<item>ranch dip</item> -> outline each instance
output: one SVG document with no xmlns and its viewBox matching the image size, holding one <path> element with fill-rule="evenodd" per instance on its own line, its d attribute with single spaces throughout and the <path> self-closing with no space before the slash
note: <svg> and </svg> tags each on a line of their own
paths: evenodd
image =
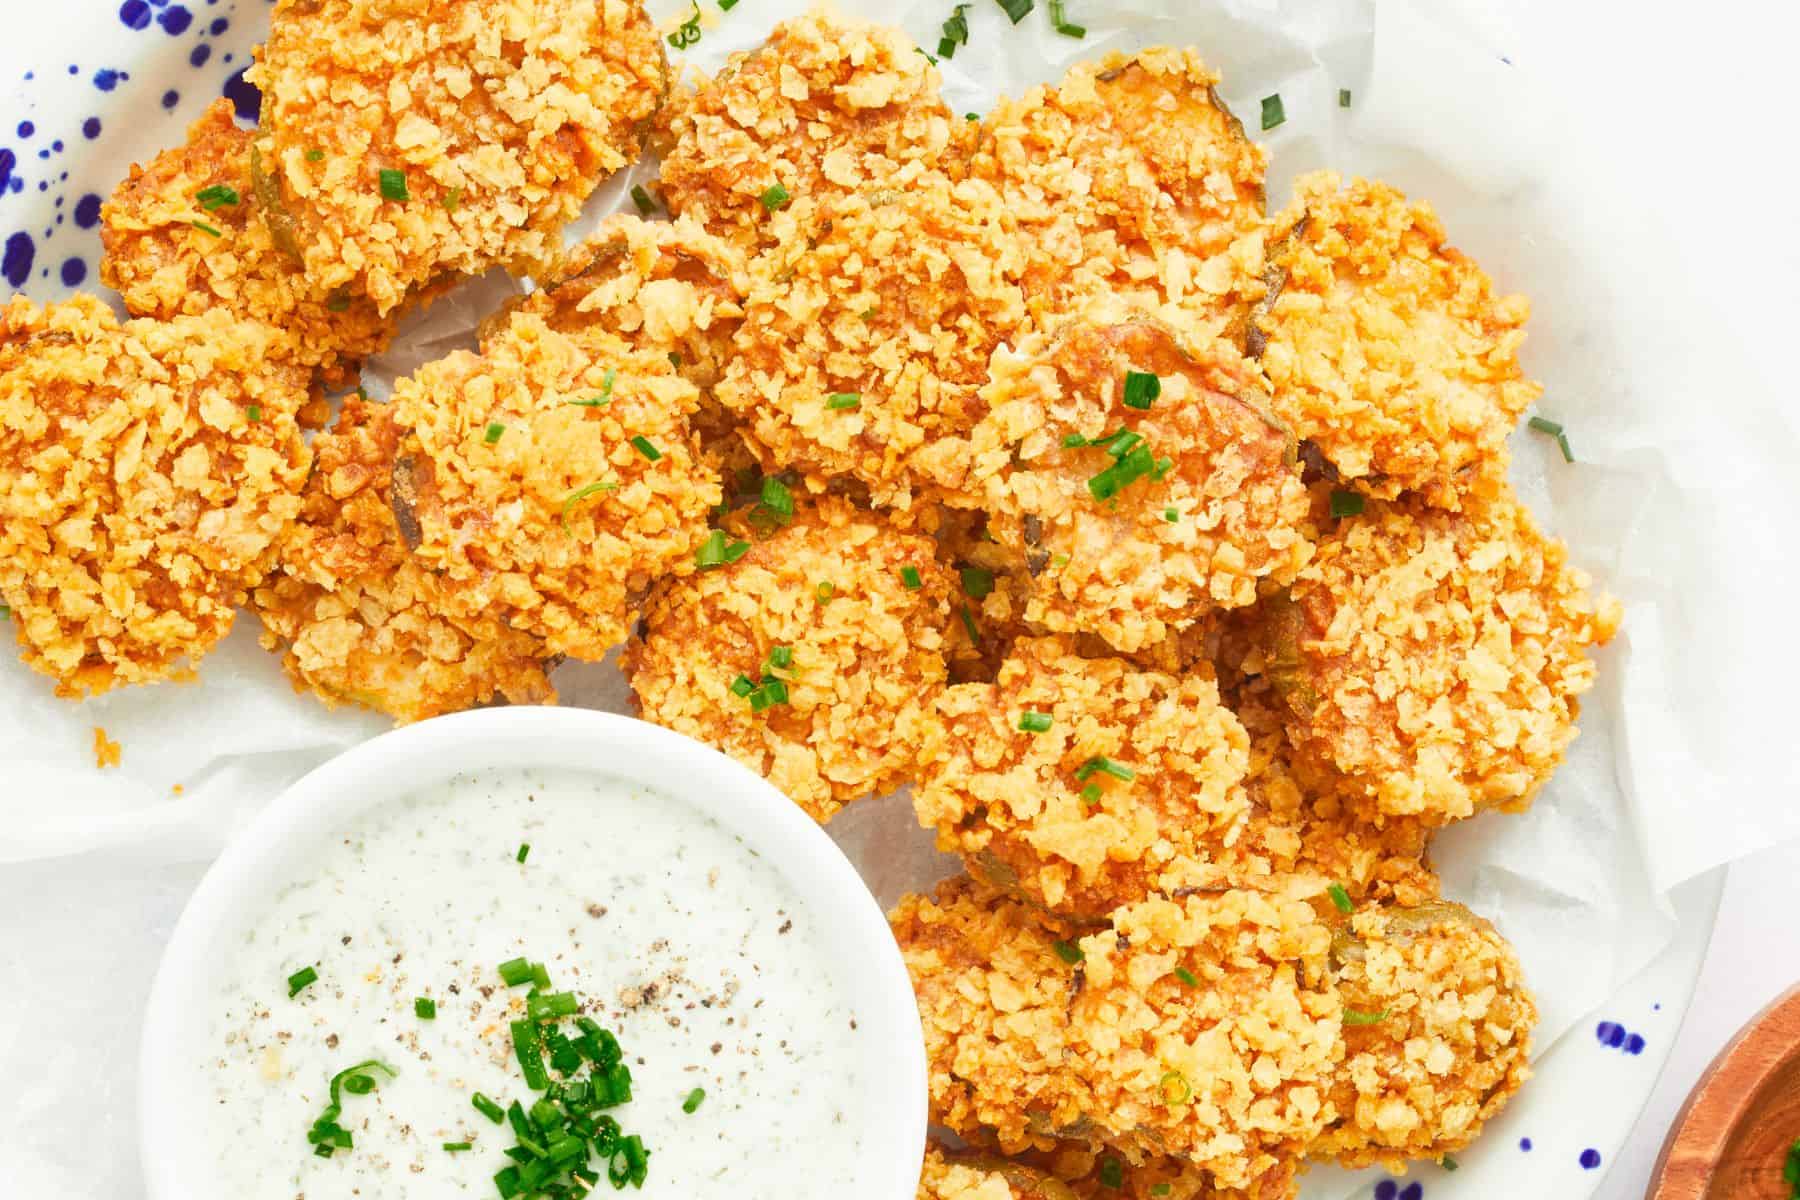
<svg viewBox="0 0 1800 1200">
<path fill-rule="evenodd" d="M 546 1098 L 526 1081 L 514 1026 L 580 1039 L 584 1026 L 613 1034 L 630 1078 L 630 1101 L 588 1113 L 609 1118 L 648 1151 L 640 1194 L 649 1197 L 837 1196 L 856 1189 L 862 1119 L 857 1025 L 807 913 L 777 871 L 719 825 L 679 801 L 622 781 L 586 773 L 514 769 L 459 776 L 377 809 L 332 840 L 300 877 L 286 882 L 239 947 L 219 962 L 206 1059 L 193 1064 L 206 1113 L 200 1135 L 217 1151 L 215 1173 L 201 1192 L 243 1200 L 500 1196 L 495 1174 L 517 1164 L 504 1152 L 522 1144 L 512 1121 L 492 1122 L 471 1100 L 477 1093 L 501 1109 Z M 499 968 L 540 964 L 539 1003 L 564 1009 L 559 1017 L 531 1021 L 532 980 L 508 987 Z M 341 1090 L 335 1115 L 328 1084 L 336 1074 L 378 1061 Z M 527 1130 L 539 1149 L 580 1129 Z M 550 1068 L 551 1091 L 596 1071 L 590 1061 L 567 1077 Z M 593 1157 L 597 1194 L 612 1194 L 607 1162 Z"/>
</svg>

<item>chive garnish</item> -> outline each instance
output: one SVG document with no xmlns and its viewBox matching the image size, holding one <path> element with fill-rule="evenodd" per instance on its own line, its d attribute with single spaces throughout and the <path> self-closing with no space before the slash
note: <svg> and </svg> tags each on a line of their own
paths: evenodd
<svg viewBox="0 0 1800 1200">
<path fill-rule="evenodd" d="M 1059 940 L 1053 943 L 1053 948 L 1056 955 L 1066 963 L 1072 965 L 1083 961 L 1085 955 L 1083 950 L 1078 946 L 1066 941 Z"/>
<path fill-rule="evenodd" d="M 1110 1156 L 1102 1159 L 1099 1169 L 1099 1180 L 1103 1187 L 1113 1190 L 1118 1190 L 1122 1188 L 1124 1179 L 1124 1172 L 1123 1165 L 1120 1159 Z"/>
<path fill-rule="evenodd" d="M 794 515 L 794 503 L 790 490 L 779 478 L 771 476 L 763 479 L 760 489 L 760 503 L 762 507 L 776 516 L 779 524 L 787 524 Z"/>
<path fill-rule="evenodd" d="M 460 206 L 464 193 L 464 188 L 460 186 L 453 186 L 446 193 L 441 202 L 447 213 L 455 213 Z"/>
<path fill-rule="evenodd" d="M 619 485 L 616 481 L 599 480 L 574 490 L 565 497 L 561 506 L 560 519 L 566 530 L 569 515 L 576 505 L 597 494 L 617 490 Z"/>
<path fill-rule="evenodd" d="M 208 212 L 216 211 L 219 207 L 235 206 L 241 203 L 241 197 L 235 189 L 225 185 L 213 185 L 196 192 L 196 198 L 201 207 Z"/>
<path fill-rule="evenodd" d="M 1164 509 L 1163 516 L 1164 521 L 1170 523 L 1177 523 L 1180 518 L 1179 511 L 1174 507 L 1169 507 Z"/>
<path fill-rule="evenodd" d="M 1456 1159 L 1449 1155 L 1445 1155 L 1439 1161 L 1440 1167 L 1447 1172 L 1453 1172 L 1459 1169 L 1460 1165 Z"/>
<path fill-rule="evenodd" d="M 472 1106 L 495 1124 L 503 1124 L 505 1117 L 504 1110 L 495 1102 L 480 1092 L 475 1092 L 471 1098 Z"/>
<path fill-rule="evenodd" d="M 1285 111 L 1281 96 L 1277 93 L 1263 98 L 1261 102 L 1261 130 L 1266 131 L 1276 128 L 1285 122 Z"/>
<path fill-rule="evenodd" d="M 1154 374 L 1132 370 L 1127 372 L 1123 392 L 1122 403 L 1127 407 L 1139 410 L 1148 410 L 1160 395 L 1160 378 Z"/>
<path fill-rule="evenodd" d="M 1051 714 L 1033 710 L 1027 710 L 1021 713 L 1018 724 L 1019 731 L 1034 733 L 1047 732 L 1053 726 L 1053 718 Z"/>
<path fill-rule="evenodd" d="M 1159 1082 L 1159 1088 L 1166 1103 L 1172 1105 L 1185 1103 L 1192 1099 L 1192 1088 L 1185 1076 L 1178 1071 L 1171 1070 L 1165 1073 Z"/>
<path fill-rule="evenodd" d="M 397 202 L 404 202 L 410 199 L 408 183 L 405 172 L 397 169 L 383 168 L 378 171 L 379 191 L 384 199 Z"/>
<path fill-rule="evenodd" d="M 1124 428 L 1097 439 L 1071 440 L 1081 435 L 1066 435 L 1063 440 L 1064 447 L 1088 445 L 1105 450 L 1114 460 L 1112 464 L 1088 480 L 1088 489 L 1095 499 L 1103 502 L 1115 498 L 1126 486 L 1144 477 L 1160 480 L 1173 465 L 1171 459 L 1154 457 L 1141 434 Z"/>
<path fill-rule="evenodd" d="M 631 438 L 630 443 L 644 458 L 653 463 L 660 460 L 664 455 L 645 437 L 639 435 Z"/>
<path fill-rule="evenodd" d="M 1346 1008 L 1343 1013 L 1343 1024 L 1349 1026 L 1366 1026 L 1379 1023 L 1387 1018 L 1390 1012 L 1386 1009 L 1372 1012 Z"/>
<path fill-rule="evenodd" d="M 942 34 L 937 46 L 938 57 L 947 59 L 952 58 L 958 46 L 967 44 L 969 33 L 965 15 L 970 3 L 959 3 L 953 9 L 952 15 L 942 23 Z"/>
<path fill-rule="evenodd" d="M 1012 24 L 1016 25 L 1034 8 L 1034 0 L 996 0 L 1010 20 Z"/>
<path fill-rule="evenodd" d="M 516 862 L 522 864 L 526 862 L 531 849 L 530 843 L 521 843 L 516 853 Z"/>
<path fill-rule="evenodd" d="M 687 1095 L 682 1104 L 682 1110 L 686 1113 L 691 1115 L 699 1108 L 706 1095 L 704 1088 L 696 1087 Z"/>
<path fill-rule="evenodd" d="M 604 373 L 602 379 L 602 389 L 598 396 L 587 399 L 566 401 L 567 405 L 583 407 L 603 407 L 610 403 L 617 376 L 617 369 L 609 367 Z"/>
<path fill-rule="evenodd" d="M 734 8 L 740 0 L 718 0 L 718 5 L 721 11 L 728 12 Z"/>
<path fill-rule="evenodd" d="M 686 49 L 698 43 L 702 37 L 700 26 L 701 13 L 697 0 L 694 2 L 690 16 L 666 39 L 670 45 L 678 49 Z"/>
<path fill-rule="evenodd" d="M 1048 10 L 1052 28 L 1061 35 L 1079 39 L 1085 37 L 1087 31 L 1085 27 L 1067 20 L 1065 9 L 1065 0 L 1048 0 Z"/>
<path fill-rule="evenodd" d="M 1093 807 L 1099 804 L 1103 797 L 1103 791 L 1098 783 L 1090 783 L 1083 787 L 1079 794 L 1080 799 L 1089 807 Z"/>
<path fill-rule="evenodd" d="M 1365 509 L 1365 498 L 1359 493 L 1343 489 L 1335 489 L 1330 496 L 1330 515 L 1334 518 L 1341 519 L 1362 514 Z"/>
<path fill-rule="evenodd" d="M 1096 773 L 1103 773 L 1117 779 L 1128 782 L 1135 779 L 1135 770 L 1105 756 L 1094 756 L 1082 764 L 1076 771 L 1076 780 L 1084 782 Z"/>
<path fill-rule="evenodd" d="M 788 670 L 792 668 L 793 662 L 793 649 L 789 646 L 775 646 L 770 651 L 767 662 L 769 668 L 780 670 Z"/>
<path fill-rule="evenodd" d="M 436 1005 L 433 999 L 421 996 L 415 999 L 414 1010 L 416 1017 L 423 1020 L 434 1020 L 436 1016 Z"/>
<path fill-rule="evenodd" d="M 507 986 L 518 986 L 531 980 L 533 975 L 531 964 L 525 958 L 521 957 L 501 963 L 496 970 Z"/>
<path fill-rule="evenodd" d="M 500 440 L 507 428 L 502 422 L 489 422 L 486 427 L 483 439 L 485 444 L 490 445 L 496 444 Z"/>
<path fill-rule="evenodd" d="M 827 409 L 835 411 L 853 410 L 859 408 L 861 403 L 860 393 L 834 393 L 827 399 Z"/>
<path fill-rule="evenodd" d="M 1349 108 L 1351 105 L 1351 100 L 1352 94 L 1350 89 L 1340 89 L 1338 93 L 1338 103 L 1341 108 Z"/>
<path fill-rule="evenodd" d="M 901 568 L 900 575 L 904 587 L 910 590 L 919 590 L 922 586 L 922 578 L 917 568 L 909 565 Z"/>
<path fill-rule="evenodd" d="M 1177 967 L 1174 972 L 1175 976 L 1184 984 L 1190 987 L 1201 987 L 1201 981 L 1192 971 L 1185 967 Z"/>
<path fill-rule="evenodd" d="M 308 966 L 287 977 L 288 993 L 290 999 L 295 997 L 303 990 L 318 979 L 318 973 L 314 966 Z"/>
<path fill-rule="evenodd" d="M 782 184 L 776 183 L 763 191 L 759 197 L 760 202 L 766 211 L 771 213 L 787 205 L 791 199 L 790 194 Z"/>
<path fill-rule="evenodd" d="M 979 644 L 981 640 L 979 629 L 969 606 L 965 604 L 959 607 L 959 616 L 971 644 Z"/>
<path fill-rule="evenodd" d="M 353 1095 L 365 1095 L 377 1088 L 376 1071 L 386 1074 L 390 1079 L 397 1077 L 394 1069 L 377 1060 L 368 1060 L 334 1074 L 329 1083 L 330 1102 L 308 1131 L 307 1140 L 313 1147 L 315 1156 L 329 1158 L 338 1150 L 354 1148 L 352 1135 L 337 1123 L 342 1113 L 342 1092 L 348 1092 Z"/>
<path fill-rule="evenodd" d="M 1172 1184 L 1165 1182 L 1152 1185 L 1149 1195 L 1158 1197 L 1171 1195 L 1173 1190 Z"/>
<path fill-rule="evenodd" d="M 994 575 L 992 571 L 976 567 L 964 567 L 960 573 L 964 593 L 977 600 L 983 599 L 993 592 L 994 584 Z"/>
<path fill-rule="evenodd" d="M 1572 463 L 1576 461 L 1564 428 L 1560 423 L 1538 416 L 1532 416 L 1527 423 L 1532 430 L 1555 437 L 1566 463 Z"/>
<path fill-rule="evenodd" d="M 835 585 L 828 581 L 824 581 L 818 584 L 815 589 L 815 594 L 817 601 L 820 605 L 825 605 L 833 599 L 835 592 Z"/>
<path fill-rule="evenodd" d="M 633 185 L 630 191 L 631 198 L 641 214 L 648 215 L 656 211 L 657 206 L 655 201 L 647 190 L 641 185 Z"/>
<path fill-rule="evenodd" d="M 447 1152 L 454 1153 L 467 1151 L 472 1148 L 472 1143 L 465 1141 L 459 1142 L 446 1142 L 442 1144 L 442 1149 Z"/>
<path fill-rule="evenodd" d="M 262 410 L 259 404 L 249 404 L 246 409 L 246 414 L 247 420 L 251 423 L 260 423 L 262 416 Z"/>
<path fill-rule="evenodd" d="M 351 304 L 351 298 L 346 292 L 338 291 L 328 296 L 325 305 L 328 312 L 341 313 L 348 311 Z"/>
<path fill-rule="evenodd" d="M 325 156 L 325 152 L 321 149 L 314 148 L 306 151 L 304 157 L 306 161 L 316 163 L 324 160 Z"/>
<path fill-rule="evenodd" d="M 1333 904 L 1341 913 L 1348 914 L 1353 911 L 1354 905 L 1346 889 L 1341 884 L 1333 883 L 1326 889 Z"/>
<path fill-rule="evenodd" d="M 729 541 L 724 531 L 714 529 L 696 550 L 696 566 L 703 570 L 719 567 L 736 561 L 749 551 L 750 543 L 741 540 Z"/>
<path fill-rule="evenodd" d="M 195 220 L 190 222 L 193 227 L 215 238 L 222 238 L 222 231 L 215 227 L 199 220 Z"/>
</svg>

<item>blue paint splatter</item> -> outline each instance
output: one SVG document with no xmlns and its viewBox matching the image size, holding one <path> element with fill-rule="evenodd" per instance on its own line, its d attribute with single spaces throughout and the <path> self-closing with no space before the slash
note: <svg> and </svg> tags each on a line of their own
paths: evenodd
<svg viewBox="0 0 1800 1200">
<path fill-rule="evenodd" d="M 124 25 L 133 30 L 141 30 L 147 28 L 152 18 L 150 7 L 144 0 L 125 0 L 119 10 L 119 18 Z"/>
<path fill-rule="evenodd" d="M 1641 1055 L 1646 1045 L 1645 1039 L 1637 1033 L 1633 1033 L 1628 1036 L 1624 1049 L 1627 1054 L 1634 1056 Z"/>
<path fill-rule="evenodd" d="M 65 147 L 62 139 L 58 139 L 53 142 L 51 148 L 55 153 L 61 153 Z"/>
<path fill-rule="evenodd" d="M 83 122 L 82 131 L 87 139 L 92 140 L 98 137 L 102 129 L 102 123 L 98 117 L 89 117 Z"/>
<path fill-rule="evenodd" d="M 1586 1170 L 1593 1170 L 1599 1167 L 1602 1160 L 1600 1152 L 1593 1148 L 1587 1148 L 1582 1151 L 1579 1157 L 1580 1165 Z"/>
<path fill-rule="evenodd" d="M 89 193 L 83 195 L 76 203 L 74 210 L 76 224 L 83 229 L 92 228 L 98 223 L 102 201 L 100 195 Z"/>
<path fill-rule="evenodd" d="M 51 152 L 47 149 L 37 151 L 37 157 L 41 160 L 48 160 Z"/>
<path fill-rule="evenodd" d="M 1415 1181 L 1408 1184 L 1399 1191 L 1397 1200 L 1422 1200 L 1423 1192 L 1422 1183 Z"/>
<path fill-rule="evenodd" d="M 185 32 L 192 23 L 192 13 L 186 8 L 179 5 L 172 5 L 157 17 L 157 21 L 170 36 L 177 36 Z"/>
<path fill-rule="evenodd" d="M 225 18 L 215 18 L 209 27 L 210 35 L 216 37 L 222 35 L 229 27 L 229 20 Z"/>
<path fill-rule="evenodd" d="M 253 122 L 259 120 L 261 98 L 260 91 L 245 78 L 246 67 L 233 74 L 225 83 L 222 90 L 223 95 L 232 100 L 238 118 Z"/>
<path fill-rule="evenodd" d="M 1628 1031 L 1623 1025 L 1609 1021 L 1602 1021 L 1595 1028 L 1596 1039 L 1604 1046 L 1621 1050 L 1626 1054 L 1634 1056 L 1641 1055 L 1647 1043 L 1642 1035 Z"/>
<path fill-rule="evenodd" d="M 29 277 L 35 256 L 35 246 L 30 236 L 23 232 L 15 232 L 5 241 L 3 256 L 0 256 L 0 272 L 13 287 L 21 287 Z"/>
<path fill-rule="evenodd" d="M 108 68 L 103 68 L 95 73 L 93 80 L 95 87 L 103 92 L 110 92 L 114 90 L 118 83 L 129 78 L 128 73 Z"/>
<path fill-rule="evenodd" d="M 1522 1152 L 1530 1152 L 1533 1148 L 1533 1143 L 1531 1138 L 1527 1137 L 1522 1137 L 1519 1142 L 1519 1147 Z"/>
<path fill-rule="evenodd" d="M 211 57 L 212 49 L 210 45 L 202 43 L 194 47 L 189 56 L 190 65 L 196 68 L 202 67 Z"/>
<path fill-rule="evenodd" d="M 174 109 L 178 104 L 180 100 L 179 92 L 172 88 L 164 93 L 161 99 L 161 103 L 164 108 L 168 110 Z"/>
<path fill-rule="evenodd" d="M 29 139 L 35 132 L 35 127 L 32 121 L 26 120 L 20 122 L 17 127 L 17 135 L 22 139 Z"/>
<path fill-rule="evenodd" d="M 4 192 L 12 180 L 14 170 L 17 164 L 16 154 L 9 148 L 0 149 L 0 193 Z"/>
<path fill-rule="evenodd" d="M 78 257 L 71 257 L 64 261 L 60 269 L 60 276 L 64 285 L 71 288 L 77 287 L 86 280 L 87 272 L 87 267 L 84 261 Z"/>
<path fill-rule="evenodd" d="M 1398 1186 L 1393 1179 L 1383 1179 L 1375 1187 L 1374 1196 L 1375 1200 L 1396 1200 L 1398 1192 Z"/>
<path fill-rule="evenodd" d="M 1660 1003 L 1655 1003 L 1653 1006 L 1653 1011 L 1661 1012 L 1662 1006 Z"/>
<path fill-rule="evenodd" d="M 72 76 L 79 74 L 79 68 L 77 64 L 71 64 L 68 69 L 68 73 Z"/>
</svg>

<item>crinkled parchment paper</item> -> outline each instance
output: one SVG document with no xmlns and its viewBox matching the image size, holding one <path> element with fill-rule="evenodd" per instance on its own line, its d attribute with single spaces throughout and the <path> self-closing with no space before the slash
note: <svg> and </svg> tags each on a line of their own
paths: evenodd
<svg viewBox="0 0 1800 1200">
<path fill-rule="evenodd" d="M 1576 559 L 1627 603 L 1623 634 L 1606 651 L 1572 757 L 1525 817 L 1484 816 L 1442 834 L 1435 853 L 1451 894 L 1493 918 L 1520 949 L 1544 1010 L 1543 1047 L 1653 956 L 1670 934 L 1666 890 L 1703 870 L 1800 833 L 1783 684 L 1800 676 L 1786 605 L 1794 589 L 1791 473 L 1800 456 L 1793 414 L 1779 409 L 1727 325 L 1730 301 L 1672 275 L 1662 229 L 1633 192 L 1685 184 L 1680 173 L 1637 180 L 1610 168 L 1526 66 L 1507 63 L 1505 35 L 1478 0 L 1289 3 L 1185 0 L 1068 0 L 1090 35 L 1082 42 L 1052 34 L 1041 10 L 1012 29 L 993 0 L 973 0 L 969 45 L 943 68 L 947 98 L 956 111 L 984 111 L 995 95 L 1056 77 L 1074 59 L 1155 43 L 1193 43 L 1225 76 L 1224 94 L 1254 130 L 1262 96 L 1281 93 L 1287 123 L 1262 135 L 1274 150 L 1270 203 L 1281 204 L 1295 175 L 1320 166 L 1379 176 L 1435 203 L 1455 242 L 1535 306 L 1524 363 L 1548 387 L 1538 410 L 1566 424 L 1579 462 L 1565 465 L 1549 439 L 1515 436 L 1516 482 L 1548 526 L 1570 542 Z M 131 1056 L 148 971 L 184 896 L 208 860 L 259 806 L 305 770 L 384 727 L 384 721 L 294 694 L 247 617 L 190 684 L 135 689 L 72 706 L 8 655 L 0 670 L 0 1028 L 0 1182 L 6 1195 L 136 1196 Z M 856 805 L 830 827 L 885 904 L 946 870 L 900 797 Z M 370 373 L 370 389 L 468 339 L 468 327 L 513 286 L 489 277 L 428 312 Z M 804 0 L 746 0 L 725 18 L 706 0 L 706 30 L 690 61 L 710 70 Z M 609 663 L 565 666 L 557 675 L 566 703 L 623 710 L 624 686 Z M 843 7 L 905 27 L 931 49 L 949 2 L 845 3 Z M 124 745 L 121 768 L 98 772 L 91 747 L 96 724 Z M 1753 216 L 1739 230 L 1699 231 L 1754 247 Z M 618 206 L 630 178 L 605 187 L 594 212 Z M 1341 1196 L 1348 1185 L 1329 1175 L 1308 1190 Z"/>
</svg>

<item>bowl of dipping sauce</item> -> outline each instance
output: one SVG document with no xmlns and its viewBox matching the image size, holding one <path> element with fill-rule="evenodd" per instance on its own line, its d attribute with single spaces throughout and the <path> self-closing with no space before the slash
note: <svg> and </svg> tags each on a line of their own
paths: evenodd
<svg viewBox="0 0 1800 1200">
<path fill-rule="evenodd" d="M 141 1048 L 141 1152 L 151 1200 L 498 1197 L 626 1192 L 652 1197 L 912 1198 L 924 1145 L 926 1101 L 922 1038 L 909 980 L 881 911 L 849 862 L 816 824 L 764 780 L 721 754 L 675 733 L 618 715 L 551 708 L 493 708 L 433 720 L 376 738 L 308 774 L 266 808 L 208 871 L 176 926 L 152 988 Z"/>
</svg>

